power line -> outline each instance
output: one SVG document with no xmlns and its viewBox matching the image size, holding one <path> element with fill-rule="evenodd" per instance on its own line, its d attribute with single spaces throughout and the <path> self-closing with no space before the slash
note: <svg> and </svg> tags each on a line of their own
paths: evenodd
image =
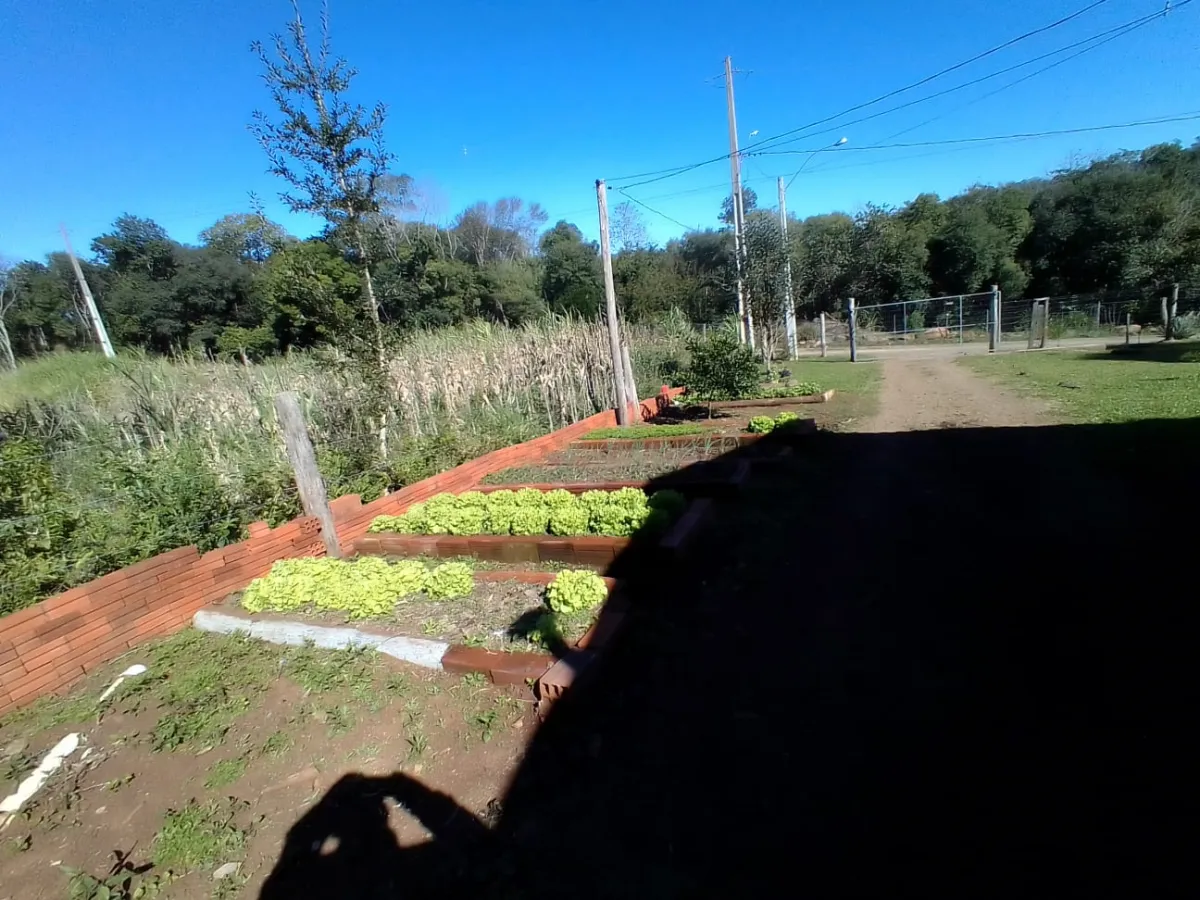
<svg viewBox="0 0 1200 900">
<path fill-rule="evenodd" d="M 835 114 L 756 142 L 742 149 L 743 154 L 761 147 L 775 145 L 783 139 L 834 120 L 915 88 L 1029 38 L 1060 26 L 1108 0 L 1097 0 L 1090 5 L 1056 21 L 1016 37 L 913 83 L 886 93 L 869 101 L 850 107 Z M 990 78 L 998 76 L 1108 35 L 1115 31 L 1132 28 L 1166 15 L 1164 10 L 1118 26 L 1035 58 L 952 88 L 849 123 L 843 123 L 839 128 L 902 109 L 973 85 Z M 674 177 L 729 158 L 729 153 L 698 162 L 609 180 L 620 181 L 631 178 L 645 179 L 622 187 L 633 188 Z M 1183 0 L 1174 10 L 1188 4 L 1193 0 Z"/>
<path fill-rule="evenodd" d="M 888 92 L 868 101 L 855 105 L 835 114 L 773 137 L 760 141 L 757 145 L 772 143 L 781 138 L 832 121 L 850 113 L 866 108 L 931 82 L 943 76 L 994 54 L 1036 35 L 1049 31 L 1075 19 L 1107 1 L 1108 0 L 1097 0 L 1093 3 L 1067 16 L 1016 37 L 965 60 L 950 66 L 903 87 Z"/>
<path fill-rule="evenodd" d="M 799 140 L 831 133 L 942 97 L 976 85 L 1086 44 L 1090 45 L 1067 57 L 1050 64 L 964 105 L 978 102 L 1065 63 L 1079 56 L 1098 48 L 1166 15 L 1161 11 L 1128 22 L 1073 43 L 994 72 L 920 98 L 840 124 L 834 128 L 795 137 L 772 144 L 778 146 Z M 1193 0 L 1183 0 L 1182 7 Z M 928 121 L 934 121 L 941 116 L 937 116 Z"/>
<path fill-rule="evenodd" d="M 873 145 L 862 147 L 849 146 L 841 148 L 840 152 L 857 152 L 977 143 L 1010 140 L 1019 140 L 1120 129 L 1195 120 L 1200 118 L 1200 111 L 1167 117 L 1162 117 L 1134 122 L 1036 132 L 1026 132 L 1003 135 L 971 137 L 953 139 Z M 760 151 L 758 155 L 796 155 L 814 151 L 768 151 Z"/>
<path fill-rule="evenodd" d="M 695 226 L 689 226 L 631 196 L 622 189 L 616 188 L 615 191 L 621 194 L 629 200 L 652 213 L 661 217 L 689 231 L 695 230 Z"/>
</svg>

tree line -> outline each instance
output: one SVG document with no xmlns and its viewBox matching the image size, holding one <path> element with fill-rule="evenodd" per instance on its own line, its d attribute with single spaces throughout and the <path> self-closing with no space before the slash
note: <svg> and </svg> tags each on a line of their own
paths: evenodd
<svg viewBox="0 0 1200 900">
<path fill-rule="evenodd" d="M 551 227 L 542 207 L 515 197 L 472 205 L 444 226 L 413 220 L 413 186 L 402 176 L 382 192 L 376 211 L 364 216 L 354 237 L 342 223 L 301 241 L 259 213 L 229 214 L 205 230 L 194 247 L 175 240 L 155 221 L 131 215 L 119 216 L 111 230 L 93 239 L 84 270 L 115 343 L 163 353 L 188 349 L 257 357 L 356 338 L 364 333 L 363 272 L 355 257 L 368 256 L 378 314 L 384 324 L 400 330 L 458 324 L 478 317 L 515 325 L 551 312 L 596 317 L 603 298 L 598 250 L 572 222 L 560 221 Z M 753 190 L 746 189 L 747 292 L 760 322 L 779 317 L 783 266 L 791 261 L 794 300 L 801 316 L 841 309 L 849 295 L 871 303 L 982 291 L 997 283 L 1008 297 L 1142 290 L 1151 298 L 1172 282 L 1200 282 L 1200 148 L 1200 141 L 1187 148 L 1169 143 L 1112 156 L 1044 178 L 997 186 L 977 186 L 946 200 L 925 192 L 897 209 L 871 205 L 853 215 L 837 212 L 790 222 L 786 247 L 774 212 L 757 208 Z M 674 307 L 696 322 L 720 322 L 736 305 L 733 248 L 726 200 L 713 229 L 691 232 L 660 247 L 647 242 L 644 222 L 629 203 L 614 211 L 614 278 L 623 315 L 632 321 L 652 321 Z M 64 252 L 8 267 L 2 284 L 3 340 L 15 357 L 92 344 L 73 272 Z"/>
</svg>

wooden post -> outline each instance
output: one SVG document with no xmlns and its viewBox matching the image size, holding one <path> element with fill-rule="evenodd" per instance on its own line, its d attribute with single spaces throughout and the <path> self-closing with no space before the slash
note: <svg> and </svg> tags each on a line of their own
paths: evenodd
<svg viewBox="0 0 1200 900">
<path fill-rule="evenodd" d="M 1043 313 L 1041 323 L 1041 344 L 1042 348 L 1048 347 L 1048 330 L 1050 303 L 1050 298 L 1043 298 Z"/>
<path fill-rule="evenodd" d="M 1131 314 L 1127 311 L 1126 315 L 1125 332 L 1125 345 L 1130 346 L 1131 326 Z"/>
<path fill-rule="evenodd" d="M 636 421 L 640 418 L 638 411 L 639 399 L 636 383 L 633 372 L 628 344 L 622 341 L 621 354 L 626 383 L 626 393 L 628 402 L 632 405 L 631 417 Z"/>
<path fill-rule="evenodd" d="M 826 327 L 826 314 L 822 311 L 820 314 L 820 354 L 822 358 L 826 358 L 827 352 Z"/>
<path fill-rule="evenodd" d="M 1035 300 L 1032 303 L 1030 313 L 1030 323 L 1028 332 L 1027 349 L 1033 349 L 1035 345 L 1035 335 L 1040 333 L 1039 320 L 1040 305 L 1039 301 Z"/>
<path fill-rule="evenodd" d="M 1161 313 L 1161 323 L 1164 335 L 1164 339 L 1169 337 L 1168 330 L 1170 320 L 1169 320 L 1168 302 L 1166 296 L 1160 297 Z"/>
<path fill-rule="evenodd" d="M 65 243 L 68 255 L 81 292 L 85 312 L 90 322 L 94 334 L 106 358 L 112 358 L 116 355 L 86 279 L 79 263 L 75 255 L 64 225 L 60 225 L 60 230 Z"/>
<path fill-rule="evenodd" d="M 959 343 L 962 344 L 964 339 L 963 336 L 963 299 L 962 295 L 959 295 L 958 300 L 958 321 Z"/>
<path fill-rule="evenodd" d="M 1168 313 L 1169 317 L 1166 338 L 1174 338 L 1175 321 L 1177 316 L 1178 299 L 1179 291 L 1179 283 L 1174 283 L 1172 289 L 1171 301 Z"/>
<path fill-rule="evenodd" d="M 1000 333 L 999 314 L 1000 316 L 998 293 L 995 285 L 993 285 L 990 301 L 990 305 L 989 352 L 995 352 L 998 348 L 1000 337 Z"/>
<path fill-rule="evenodd" d="M 856 324 L 855 299 L 851 297 L 848 302 L 849 312 L 849 331 L 850 353 L 851 362 L 857 362 Z"/>
<path fill-rule="evenodd" d="M 600 231 L 601 254 L 606 306 L 605 306 L 616 397 L 616 412 L 618 424 L 622 426 L 629 424 L 627 389 L 624 376 L 620 345 L 619 328 L 612 265 L 606 187 L 604 180 L 597 180 L 596 185 Z"/>
<path fill-rule="evenodd" d="M 317 518 L 320 524 L 322 536 L 328 557 L 340 558 L 341 551 L 324 483 L 316 463 L 314 450 L 307 429 L 297 394 L 293 392 L 282 392 L 275 397 L 275 407 L 285 442 L 287 454 L 294 471 L 295 479 L 305 514 Z"/>
</svg>

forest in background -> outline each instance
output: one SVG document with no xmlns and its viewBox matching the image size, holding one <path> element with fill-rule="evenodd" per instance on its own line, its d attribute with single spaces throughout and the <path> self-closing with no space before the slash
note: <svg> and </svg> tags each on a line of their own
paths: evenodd
<svg viewBox="0 0 1200 900">
<path fill-rule="evenodd" d="M 783 268 L 790 257 L 796 307 L 801 318 L 843 309 L 849 295 L 864 303 L 976 292 L 998 283 L 1007 298 L 1109 293 L 1140 297 L 1150 303 L 1172 283 L 1200 284 L 1200 142 L 1188 147 L 1166 144 L 1118 154 L 1045 177 L 1001 186 L 977 186 L 946 200 L 925 192 L 898 209 L 869 206 L 853 214 L 837 212 L 791 221 L 785 246 L 774 211 L 758 209 L 753 191 L 745 188 L 748 295 L 762 328 L 781 318 Z M 346 225 L 332 226 L 317 238 L 297 239 L 257 212 L 227 215 L 202 233 L 199 246 L 180 244 L 154 221 L 125 214 L 93 242 L 84 269 L 115 344 L 160 353 L 199 351 L 256 360 L 291 350 L 350 343 L 364 334 L 363 271 Z M 368 259 L 381 322 L 393 334 L 482 320 L 515 326 L 554 313 L 594 319 L 604 300 L 597 247 L 565 220 L 546 228 L 547 215 L 538 204 L 517 198 L 475 204 L 443 226 L 420 220 L 420 193 L 407 177 L 386 177 L 374 211 L 356 225 Z M 719 323 L 736 308 L 728 198 L 708 230 L 690 232 L 662 247 L 649 244 L 639 210 L 627 201 L 613 210 L 614 274 L 621 313 L 627 321 L 648 323 L 674 310 L 693 323 Z M 4 271 L 1 344 L 10 345 L 14 360 L 55 349 L 91 347 L 70 262 L 63 252 L 21 262 Z"/>
</svg>

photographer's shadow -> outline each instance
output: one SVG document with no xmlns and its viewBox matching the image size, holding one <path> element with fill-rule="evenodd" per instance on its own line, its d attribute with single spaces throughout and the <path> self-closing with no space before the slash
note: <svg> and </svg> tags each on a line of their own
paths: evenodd
<svg viewBox="0 0 1200 900">
<path fill-rule="evenodd" d="M 401 773 L 384 776 L 345 775 L 290 829 L 278 861 L 259 894 L 261 900 L 293 900 L 298 897 L 326 900 L 337 898 L 385 898 L 442 894 L 450 884 L 462 884 L 471 874 L 489 871 L 493 849 L 490 829 L 450 798 Z M 432 836 L 428 843 L 401 848 L 390 825 L 388 799 L 417 819 Z"/>
</svg>

